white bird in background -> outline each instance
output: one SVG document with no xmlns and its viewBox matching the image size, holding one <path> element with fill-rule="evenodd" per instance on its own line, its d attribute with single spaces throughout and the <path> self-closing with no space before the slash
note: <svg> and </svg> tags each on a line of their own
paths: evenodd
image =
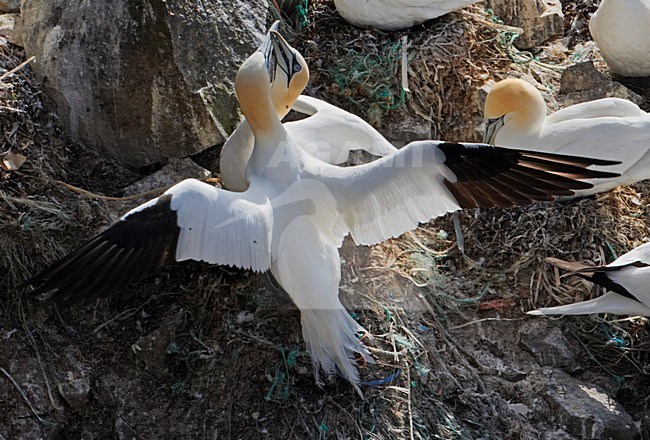
<svg viewBox="0 0 650 440">
<path fill-rule="evenodd" d="M 297 144 L 310 155 L 331 164 L 340 164 L 347 161 L 351 150 L 364 150 L 376 156 L 385 156 L 398 150 L 369 124 L 359 117 L 319 99 L 299 94 L 302 91 L 292 90 L 296 83 L 286 86 L 286 74 L 282 71 L 275 75 L 271 84 L 272 98 L 278 116 L 281 120 L 291 109 L 310 116 L 301 120 L 284 123 L 284 127 Z M 234 191 L 244 191 L 248 188 L 249 180 L 246 176 L 246 167 L 254 147 L 254 135 L 249 125 L 244 119 L 222 146 L 220 161 L 221 176 L 227 189 Z"/>
<path fill-rule="evenodd" d="M 533 315 L 557 315 L 561 314 L 574 315 L 601 313 L 608 313 L 638 316 L 650 316 L 650 243 L 646 243 L 621 256 L 613 262 L 605 266 L 590 267 L 576 262 L 569 262 L 552 258 L 546 260 L 555 266 L 570 271 L 569 275 L 574 275 L 590 281 L 607 289 L 607 293 L 595 299 L 566 305 L 539 309 L 527 313 Z"/>
<path fill-rule="evenodd" d="M 628 185 L 650 177 L 650 115 L 631 102 L 617 98 L 605 98 L 569 106 L 546 117 L 547 107 L 541 94 L 532 84 L 520 79 L 506 79 L 494 85 L 487 96 L 483 115 L 488 119 L 484 141 L 496 145 L 583 156 L 620 161 L 619 165 L 608 167 L 608 171 L 619 173 L 619 177 L 589 182 L 594 184 L 593 188 L 576 191 L 576 196 L 584 196 L 609 190 L 620 185 Z"/>
<path fill-rule="evenodd" d="M 650 0 L 602 0 L 597 10 L 592 16 L 589 23 L 590 32 L 599 49 L 601 55 L 611 71 L 620 75 L 630 77 L 650 77 Z"/>
<path fill-rule="evenodd" d="M 357 335 L 365 330 L 346 312 L 337 295 L 341 274 L 338 249 L 348 232 L 358 244 L 374 244 L 416 228 L 418 223 L 462 208 L 509 206 L 571 194 L 571 189 L 590 186 L 575 179 L 610 175 L 585 168 L 595 163 L 603 165 L 604 161 L 528 152 L 476 144 L 463 144 L 438 141 L 415 142 L 372 163 L 345 168 L 329 164 L 307 154 L 279 119 L 271 97 L 271 78 L 281 70 L 287 75 L 287 87 L 303 90 L 310 76 L 304 59 L 276 31 L 271 31 L 258 50 L 243 63 L 236 76 L 236 89 L 241 108 L 255 138 L 246 173 L 250 185 L 241 193 L 226 191 L 192 179 L 181 182 L 157 198 L 135 208 L 101 234 L 30 280 L 36 295 L 49 294 L 50 300 L 65 303 L 106 295 L 142 278 L 165 263 L 190 259 L 240 267 L 259 272 L 269 269 L 300 310 L 303 336 L 313 361 L 316 380 L 320 385 L 319 369 L 330 375 L 338 373 L 351 382 L 361 395 L 355 354 L 371 362 L 371 356 Z"/>
<path fill-rule="evenodd" d="M 478 2 L 480 0 L 334 0 L 337 11 L 347 22 L 358 27 L 373 27 L 385 31 L 391 31 L 405 29 L 424 22 L 441 16 L 464 7 Z"/>
</svg>

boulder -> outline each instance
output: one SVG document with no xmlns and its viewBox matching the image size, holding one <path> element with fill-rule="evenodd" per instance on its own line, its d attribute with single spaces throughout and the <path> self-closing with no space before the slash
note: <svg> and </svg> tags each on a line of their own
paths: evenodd
<svg viewBox="0 0 650 440">
<path fill-rule="evenodd" d="M 15 13 L 0 14 L 0 37 L 4 37 L 8 41 L 14 44 L 21 46 L 24 44 L 20 39 L 15 30 L 15 25 L 16 21 L 20 18 L 20 14 Z"/>
<path fill-rule="evenodd" d="M 19 13 L 20 11 L 20 0 L 0 0 L 0 13 Z"/>
<path fill-rule="evenodd" d="M 561 371 L 555 370 L 541 394 L 549 406 L 556 421 L 561 424 L 566 431 L 577 438 L 604 439 L 635 440 L 640 439 L 640 433 L 632 418 L 619 403 L 595 385 L 580 381 Z"/>
<path fill-rule="evenodd" d="M 561 330 L 557 327 L 551 326 L 544 320 L 532 320 L 526 322 L 521 328 L 519 334 L 520 338 L 519 342 L 523 349 L 527 351 L 533 355 L 540 366 L 544 367 L 548 366 L 561 369 L 568 373 L 575 373 L 579 368 L 575 353 L 569 342 Z"/>
<path fill-rule="evenodd" d="M 615 97 L 629 100 L 639 105 L 644 102 L 644 98 L 635 93 L 619 83 L 609 79 L 596 69 L 592 61 L 586 61 L 569 67 L 563 72 L 560 82 L 560 92 L 564 97 L 563 106 L 565 107 L 579 103 L 591 101 L 597 99 L 608 97 Z"/>
<path fill-rule="evenodd" d="M 72 137 L 87 146 L 101 150 L 123 163 L 139 167 L 161 161 L 169 157 L 185 157 L 223 141 L 239 120 L 234 89 L 234 80 L 237 68 L 257 47 L 266 30 L 268 3 L 264 0 L 215 0 L 207 3 L 187 0 L 121 0 L 98 2 L 23 0 L 22 17 L 17 30 L 24 43 L 27 54 L 37 56 L 32 68 L 42 82 L 62 125 L 67 129 Z"/>
<path fill-rule="evenodd" d="M 142 193 L 160 188 L 171 186 L 188 178 L 205 179 L 210 177 L 211 173 L 207 170 L 201 167 L 188 158 L 181 159 L 171 159 L 168 164 L 161 169 L 139 181 L 125 188 L 123 192 L 125 196 L 129 196 Z"/>
<path fill-rule="evenodd" d="M 389 123 L 386 127 L 379 130 L 382 135 L 393 144 L 400 147 L 414 141 L 425 140 L 432 139 L 432 123 L 418 116 L 411 116 L 405 115 L 403 118 L 395 122 Z"/>
<path fill-rule="evenodd" d="M 512 26 L 521 27 L 525 32 L 514 41 L 515 46 L 520 49 L 529 49 L 559 37 L 563 35 L 564 19 L 560 0 L 487 0 L 487 7 L 491 8 L 496 16 L 507 24 Z"/>
</svg>

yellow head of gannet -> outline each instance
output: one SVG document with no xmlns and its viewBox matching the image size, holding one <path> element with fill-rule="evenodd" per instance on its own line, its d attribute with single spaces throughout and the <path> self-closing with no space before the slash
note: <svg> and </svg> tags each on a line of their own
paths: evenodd
<svg viewBox="0 0 650 440">
<path fill-rule="evenodd" d="M 592 267 L 578 263 L 549 258 L 548 261 L 553 265 L 569 271 L 571 275 L 575 275 L 604 287 L 608 292 L 600 297 L 590 300 L 566 305 L 539 309 L 527 313 L 533 315 L 557 315 L 561 314 L 574 315 L 579 315 L 599 313 L 610 313 L 637 316 L 650 316 L 650 292 L 648 288 L 650 281 L 650 243 L 646 243 L 621 256 L 613 262 L 605 266 Z"/>
<path fill-rule="evenodd" d="M 515 79 L 506 79 L 495 84 L 490 91 L 485 101 L 484 116 L 488 121 L 486 125 L 486 135 L 484 142 L 496 144 L 495 137 L 497 133 L 504 125 L 508 124 L 508 132 L 512 132 L 514 136 L 518 136 L 519 140 L 535 136 L 541 128 L 546 115 L 546 105 L 542 97 L 535 87 L 526 81 Z M 508 145 L 499 143 L 499 145 Z"/>
<path fill-rule="evenodd" d="M 574 180 L 605 175 L 586 167 L 607 162 L 474 144 L 451 143 L 440 141 L 414 142 L 383 158 L 365 165 L 344 168 L 330 165 L 307 154 L 282 126 L 271 99 L 270 84 L 274 56 L 291 56 L 293 49 L 282 39 L 271 33 L 273 50 L 269 52 L 263 47 L 245 62 L 238 73 L 236 87 L 241 106 L 255 136 L 255 143 L 248 166 L 250 185 L 245 192 L 236 193 L 219 189 L 193 179 L 186 180 L 169 189 L 161 196 L 137 207 L 88 243 L 34 277 L 30 282 L 37 286 L 36 293 L 51 293 L 52 300 L 67 303 L 110 293 L 140 279 L 164 263 L 189 259 L 250 269 L 259 273 L 269 269 L 300 310 L 303 337 L 311 355 L 317 382 L 319 370 L 343 376 L 361 393 L 355 357 L 359 355 L 371 362 L 371 355 L 356 335 L 364 329 L 345 311 L 337 294 L 341 276 L 338 248 L 349 233 L 358 244 L 374 244 L 412 229 L 434 217 L 463 208 L 507 206 L 552 198 L 590 185 Z M 289 85 L 296 74 L 288 70 Z"/>
</svg>

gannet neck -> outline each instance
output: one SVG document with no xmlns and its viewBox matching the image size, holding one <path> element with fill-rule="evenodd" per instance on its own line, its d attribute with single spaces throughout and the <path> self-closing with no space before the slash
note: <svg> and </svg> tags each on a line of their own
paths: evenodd
<svg viewBox="0 0 650 440">
<path fill-rule="evenodd" d="M 536 88 L 527 82 L 519 79 L 506 79 L 496 84 L 489 93 L 485 104 L 484 115 L 486 119 L 503 118 L 504 131 L 526 138 L 539 137 L 546 115 L 547 108 L 545 102 L 540 93 Z"/>
<path fill-rule="evenodd" d="M 256 52 L 244 62 L 238 71 L 235 84 L 237 96 L 243 114 L 248 122 L 256 140 L 276 138 L 281 137 L 285 132 L 280 120 L 277 115 L 271 98 L 270 87 L 270 80 L 264 56 L 261 52 Z"/>
</svg>

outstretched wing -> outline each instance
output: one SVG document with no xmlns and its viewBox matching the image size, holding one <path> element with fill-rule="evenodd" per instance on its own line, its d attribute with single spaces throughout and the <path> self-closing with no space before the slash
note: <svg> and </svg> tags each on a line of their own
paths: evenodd
<svg viewBox="0 0 650 440">
<path fill-rule="evenodd" d="M 300 120 L 285 123 L 285 127 L 300 146 L 310 155 L 331 164 L 340 164 L 348 160 L 349 155 L 351 150 L 363 150 L 376 156 L 385 156 L 398 150 L 367 122 L 355 115 L 319 99 L 303 95 L 301 94 L 293 106 L 293 110 L 310 116 Z"/>
<path fill-rule="evenodd" d="M 587 166 L 612 164 L 616 162 L 496 147 L 484 144 L 450 143 L 439 141 L 421 141 L 409 144 L 396 153 L 368 164 L 346 168 L 339 168 L 320 164 L 310 170 L 316 179 L 321 179 L 334 196 L 341 214 L 355 242 L 362 244 L 373 244 L 415 228 L 420 223 L 441 215 L 464 208 L 489 207 L 508 207 L 544 200 L 552 200 L 559 195 L 573 195 L 572 190 L 591 188 L 590 184 L 575 179 L 582 179 L 618 176 L 615 174 L 589 170 Z"/>
<path fill-rule="evenodd" d="M 188 179 L 171 188 L 161 196 L 135 208 L 110 227 L 77 250 L 30 279 L 28 283 L 36 287 L 34 295 L 49 294 L 52 301 L 68 304 L 84 299 L 90 299 L 109 294 L 140 280 L 163 265 L 173 262 L 191 259 L 261 271 L 270 268 L 270 232 L 272 225 L 272 212 L 270 206 L 257 204 L 247 198 L 247 193 L 237 194 L 222 190 L 193 179 Z"/>
</svg>

